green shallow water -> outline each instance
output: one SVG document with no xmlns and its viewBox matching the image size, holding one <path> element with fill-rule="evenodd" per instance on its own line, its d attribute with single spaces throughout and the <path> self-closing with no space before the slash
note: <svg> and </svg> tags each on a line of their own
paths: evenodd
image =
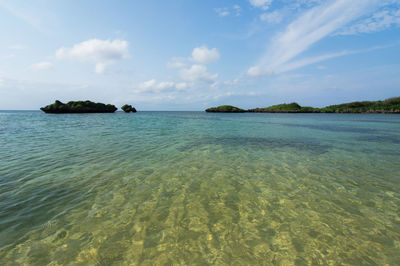
<svg viewBox="0 0 400 266">
<path fill-rule="evenodd" d="M 400 265 L 400 115 L 312 114 L 211 114 L 200 112 L 142 112 L 136 113 L 47 115 L 40 112 L 0 112 L 0 265 L 133 265 L 209 264 L 226 265 L 309 265 L 313 264 L 342 265 Z"/>
</svg>

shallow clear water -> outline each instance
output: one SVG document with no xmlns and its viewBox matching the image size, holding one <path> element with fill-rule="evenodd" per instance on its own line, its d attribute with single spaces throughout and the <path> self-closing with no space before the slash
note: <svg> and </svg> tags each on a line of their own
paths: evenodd
<svg viewBox="0 0 400 266">
<path fill-rule="evenodd" d="M 40 112 L 0 112 L 0 265 L 22 264 L 41 265 L 82 264 L 116 265 L 127 264 L 203 264 L 236 265 L 260 264 L 301 265 L 317 264 L 346 265 L 400 264 L 400 115 L 304 114 L 212 114 L 200 112 L 142 112 L 136 113 L 47 115 Z"/>
</svg>

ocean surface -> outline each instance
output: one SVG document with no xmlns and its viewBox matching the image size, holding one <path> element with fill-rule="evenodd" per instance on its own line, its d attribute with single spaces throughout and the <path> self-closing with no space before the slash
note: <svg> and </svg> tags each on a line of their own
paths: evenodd
<svg viewBox="0 0 400 266">
<path fill-rule="evenodd" d="M 169 265 L 174 264 L 263 265 L 400 265 L 400 115 L 352 114 L 220 114 L 200 112 L 139 112 L 135 114 L 73 114 L 53 115 L 35 111 L 1 111 L 0 116 L 0 265 Z"/>
</svg>

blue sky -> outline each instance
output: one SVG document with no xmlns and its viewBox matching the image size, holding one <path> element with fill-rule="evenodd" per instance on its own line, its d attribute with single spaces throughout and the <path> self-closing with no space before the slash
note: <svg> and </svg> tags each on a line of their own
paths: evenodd
<svg viewBox="0 0 400 266">
<path fill-rule="evenodd" d="M 301 105 L 322 106 L 356 100 L 376 100 L 400 95 L 400 0 L 258 0 L 224 1 L 209 0 L 83 1 L 62 0 L 12 1 L 0 0 L 0 28 L 2 35 L 0 46 L 0 109 L 36 109 L 57 99 L 63 101 L 88 99 L 118 105 L 130 103 L 140 110 L 202 110 L 208 107 L 223 104 L 232 104 L 243 108 L 262 107 L 280 103 L 296 101 Z"/>
</svg>

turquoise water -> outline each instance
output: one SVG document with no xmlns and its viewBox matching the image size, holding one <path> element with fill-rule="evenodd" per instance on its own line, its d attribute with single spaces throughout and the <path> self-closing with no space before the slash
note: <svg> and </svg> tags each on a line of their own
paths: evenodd
<svg viewBox="0 0 400 266">
<path fill-rule="evenodd" d="M 80 114 L 50 115 L 39 112 L 4 112 L 0 113 L 0 265 L 133 265 L 209 264 L 226 265 L 252 265 L 256 264 L 295 265 L 325 264 L 330 265 L 400 265 L 400 115 L 304 114 L 215 114 L 200 112 L 141 112 L 134 114 Z"/>
</svg>

